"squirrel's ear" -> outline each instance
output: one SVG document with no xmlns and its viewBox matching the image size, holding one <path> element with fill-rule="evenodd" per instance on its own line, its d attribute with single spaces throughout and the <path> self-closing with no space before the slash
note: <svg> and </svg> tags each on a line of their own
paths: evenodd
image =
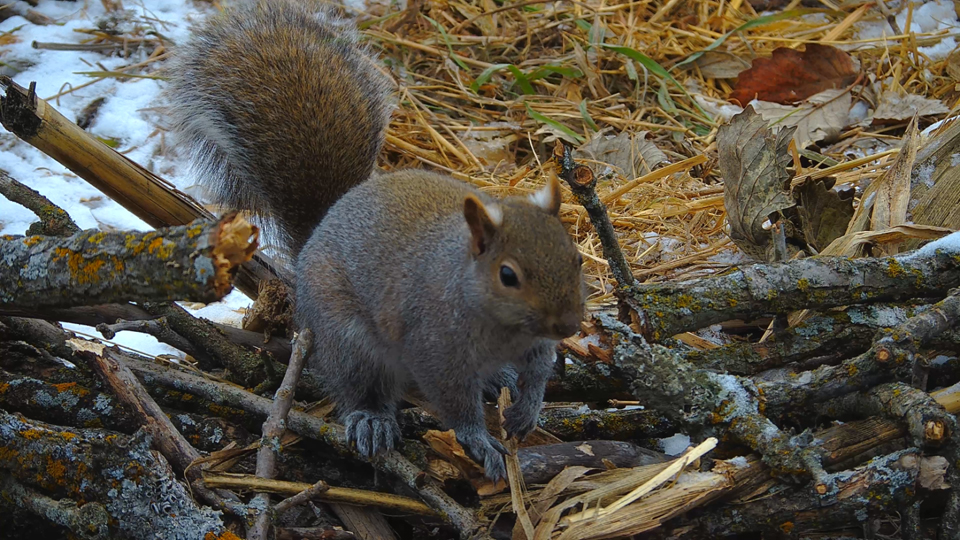
<svg viewBox="0 0 960 540">
<path fill-rule="evenodd" d="M 561 190 L 559 180 L 555 172 L 550 171 L 547 183 L 543 188 L 534 193 L 529 196 L 529 200 L 534 204 L 549 214 L 554 216 L 558 215 L 561 203 Z"/>
<path fill-rule="evenodd" d="M 485 205 L 475 196 L 471 194 L 466 197 L 464 203 L 464 215 L 471 233 L 471 251 L 476 256 L 482 254 L 487 250 L 498 228 L 502 222 L 502 213 L 500 207 L 495 203 Z"/>
</svg>

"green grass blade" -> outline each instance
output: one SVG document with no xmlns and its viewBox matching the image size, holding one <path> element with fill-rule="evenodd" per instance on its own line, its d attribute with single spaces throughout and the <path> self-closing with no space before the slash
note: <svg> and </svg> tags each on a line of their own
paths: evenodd
<svg viewBox="0 0 960 540">
<path fill-rule="evenodd" d="M 636 61 L 646 68 L 649 72 L 671 83 L 679 89 L 692 103 L 708 122 L 713 122 L 712 118 L 696 101 L 688 92 L 670 73 L 651 58 L 629 47 L 603 44 L 602 47 L 616 52 Z"/>
<path fill-rule="evenodd" d="M 511 64 L 506 69 L 512 73 L 517 83 L 520 87 L 523 93 L 529 95 L 536 94 L 530 82 L 525 74 L 517 67 Z"/>
<path fill-rule="evenodd" d="M 590 115 L 587 109 L 587 100 L 583 99 L 579 104 L 579 110 L 583 119 L 590 129 L 596 132 L 599 131 L 599 128 Z"/>
<path fill-rule="evenodd" d="M 495 64 L 485 69 L 475 80 L 470 86 L 471 91 L 475 93 L 479 92 L 479 87 L 487 83 L 494 74 L 507 68 L 510 64 L 502 63 L 504 64 Z"/>
<path fill-rule="evenodd" d="M 582 143 L 586 140 L 585 139 L 569 128 L 558 122 L 532 109 L 528 103 L 525 104 L 528 114 L 535 120 L 550 126 L 573 139 L 573 142 Z"/>
<path fill-rule="evenodd" d="M 439 31 L 451 57 L 458 66 L 469 72 L 469 68 L 463 60 L 454 52 L 450 38 L 443 26 L 433 19 L 425 15 L 423 16 Z"/>
</svg>

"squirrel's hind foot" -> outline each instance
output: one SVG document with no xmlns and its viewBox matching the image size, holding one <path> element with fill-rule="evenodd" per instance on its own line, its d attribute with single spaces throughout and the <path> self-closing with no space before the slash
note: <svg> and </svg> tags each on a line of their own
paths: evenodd
<svg viewBox="0 0 960 540">
<path fill-rule="evenodd" d="M 348 444 L 355 444 L 357 450 L 360 455 L 368 459 L 381 453 L 393 450 L 401 441 L 400 430 L 395 414 L 387 412 L 377 412 L 362 410 L 351 412 L 344 420 Z"/>
<path fill-rule="evenodd" d="M 503 445 L 483 428 L 463 428 L 454 430 L 458 441 L 470 457 L 475 462 L 483 465 L 486 477 L 492 481 L 497 482 L 502 479 L 506 479 L 506 470 L 503 456 L 509 453 Z"/>
</svg>

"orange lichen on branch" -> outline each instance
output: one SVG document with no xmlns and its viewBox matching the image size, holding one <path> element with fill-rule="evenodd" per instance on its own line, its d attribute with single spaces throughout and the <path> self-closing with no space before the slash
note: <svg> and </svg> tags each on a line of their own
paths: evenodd
<svg viewBox="0 0 960 540">
<path fill-rule="evenodd" d="M 189 225 L 168 228 L 144 233 L 84 231 L 68 237 L 16 237 L 0 241 L 0 302 L 11 308 L 64 307 L 133 301 L 169 301 L 178 300 L 208 302 L 220 299 L 231 290 L 238 267 L 251 259 L 257 247 L 258 229 L 234 213 L 218 221 L 198 221 Z"/>
</svg>

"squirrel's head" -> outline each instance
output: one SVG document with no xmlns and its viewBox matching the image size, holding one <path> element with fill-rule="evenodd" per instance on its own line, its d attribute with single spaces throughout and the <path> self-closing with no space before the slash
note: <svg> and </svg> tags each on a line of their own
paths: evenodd
<svg viewBox="0 0 960 540">
<path fill-rule="evenodd" d="M 560 182 L 552 174 L 547 186 L 528 197 L 512 197 L 501 201 L 485 203 L 471 194 L 464 200 L 464 215 L 470 230 L 470 252 L 477 266 L 478 283 L 485 310 L 501 324 L 535 336 L 559 340 L 577 332 L 583 316 L 585 292 L 581 269 L 582 257 L 558 217 L 561 201 Z"/>
</svg>

